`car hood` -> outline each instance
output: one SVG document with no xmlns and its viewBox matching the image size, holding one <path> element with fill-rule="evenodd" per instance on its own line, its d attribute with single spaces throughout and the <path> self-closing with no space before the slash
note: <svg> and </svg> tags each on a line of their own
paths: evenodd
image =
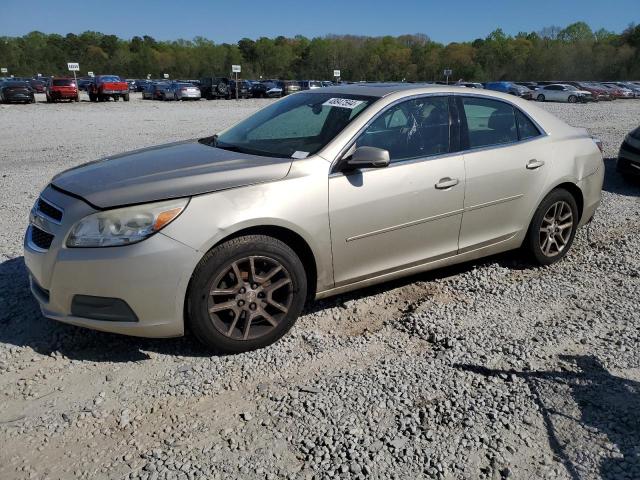
<svg viewBox="0 0 640 480">
<path fill-rule="evenodd" d="M 227 151 L 200 143 L 196 139 L 132 151 L 91 162 L 65 171 L 55 176 L 51 182 L 54 187 L 83 199 L 99 209 L 189 196 L 258 183 L 283 179 L 290 169 L 292 159 L 265 157 Z"/>
</svg>

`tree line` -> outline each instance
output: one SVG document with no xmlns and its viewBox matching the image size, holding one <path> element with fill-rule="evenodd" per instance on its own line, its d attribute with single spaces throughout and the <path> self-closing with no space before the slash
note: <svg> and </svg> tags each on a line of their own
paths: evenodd
<svg viewBox="0 0 640 480">
<path fill-rule="evenodd" d="M 640 80 L 640 25 L 631 25 L 619 34 L 602 29 L 594 31 L 583 21 L 564 27 L 547 27 L 539 32 L 521 33 L 511 36 L 498 29 L 483 38 L 469 42 L 437 43 L 424 34 L 376 37 L 345 35 L 330 35 L 310 39 L 303 36 L 250 39 L 244 38 L 234 44 L 224 43 L 218 44 L 201 36 L 190 40 L 159 41 L 149 36 L 136 36 L 128 40 L 112 35 L 89 31 L 79 34 L 46 34 L 36 31 L 20 37 L 0 37 L 0 65 L 16 76 L 49 75 L 67 75 L 66 62 L 79 62 L 82 75 L 88 72 L 117 74 L 127 78 L 161 77 L 166 72 L 172 78 L 195 79 L 205 76 L 230 76 L 231 64 L 241 64 L 243 78 L 330 79 L 334 69 L 341 69 L 342 80 L 361 81 L 442 81 L 444 68 L 452 68 L 454 79 L 482 81 L 493 80 L 537 80 L 554 79 L 577 80 Z"/>
</svg>

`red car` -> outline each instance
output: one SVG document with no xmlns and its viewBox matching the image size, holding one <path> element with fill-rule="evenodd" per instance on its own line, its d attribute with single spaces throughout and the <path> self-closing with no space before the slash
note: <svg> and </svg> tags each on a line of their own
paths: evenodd
<svg viewBox="0 0 640 480">
<path fill-rule="evenodd" d="M 121 98 L 125 101 L 129 101 L 129 84 L 116 75 L 99 75 L 94 78 L 92 82 L 87 85 L 87 91 L 91 102 L 100 101 L 108 101 L 110 97 L 117 101 Z"/>
<path fill-rule="evenodd" d="M 46 99 L 48 103 L 56 102 L 60 100 L 66 100 L 78 102 L 79 100 L 79 94 L 77 84 L 73 78 L 52 78 L 45 89 Z"/>
</svg>

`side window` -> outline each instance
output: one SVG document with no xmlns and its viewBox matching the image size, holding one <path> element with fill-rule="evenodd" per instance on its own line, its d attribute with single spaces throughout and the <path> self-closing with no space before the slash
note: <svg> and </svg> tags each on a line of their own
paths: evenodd
<svg viewBox="0 0 640 480">
<path fill-rule="evenodd" d="M 444 96 L 440 97 L 429 96 L 406 101 L 391 107 L 374 121 L 360 136 L 356 141 L 356 147 L 365 146 L 371 146 L 389 150 L 391 162 L 436 155 L 449 152 L 450 127 L 448 98 Z"/>
<path fill-rule="evenodd" d="M 510 143 L 518 141 L 518 135 L 514 111 L 513 107 L 507 103 L 490 99 L 470 97 L 463 97 L 462 101 L 467 124 L 469 147 L 474 148 Z"/>
<path fill-rule="evenodd" d="M 536 137 L 540 135 L 541 133 L 534 123 L 525 115 L 518 109 L 515 109 L 519 135 L 519 140 L 524 140 Z"/>
</svg>

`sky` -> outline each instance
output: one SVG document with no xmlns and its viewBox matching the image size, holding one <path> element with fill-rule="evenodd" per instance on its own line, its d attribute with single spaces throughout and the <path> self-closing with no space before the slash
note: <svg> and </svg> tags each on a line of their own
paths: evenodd
<svg viewBox="0 0 640 480">
<path fill-rule="evenodd" d="M 331 34 L 347 34 L 377 36 L 422 33 L 439 42 L 466 41 L 484 37 L 497 28 L 501 28 L 508 34 L 514 35 L 522 31 L 538 31 L 547 26 L 564 26 L 577 21 L 585 21 L 595 30 L 602 28 L 621 33 L 631 22 L 640 23 L 640 0 L 537 0 L 526 2 L 519 0 L 421 0 L 258 0 L 137 0 L 133 1 L 95 0 L 0 0 L 0 36 L 20 36 L 35 30 L 63 35 L 91 30 L 126 38 L 149 35 L 159 40 L 191 39 L 197 36 L 203 36 L 217 43 L 234 43 L 244 37 L 250 38 L 303 35 L 311 38 Z"/>
</svg>

